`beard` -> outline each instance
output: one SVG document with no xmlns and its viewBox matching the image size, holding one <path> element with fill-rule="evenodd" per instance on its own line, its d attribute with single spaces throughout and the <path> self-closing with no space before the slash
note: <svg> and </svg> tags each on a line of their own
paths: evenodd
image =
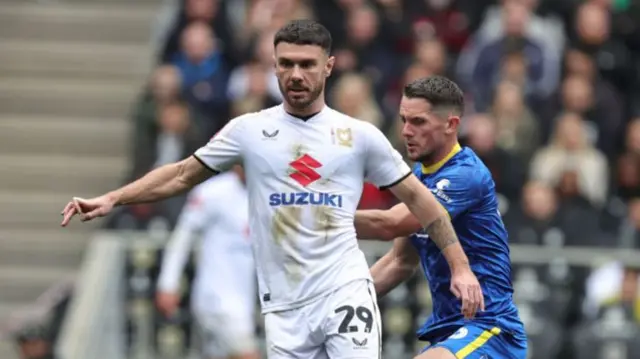
<svg viewBox="0 0 640 359">
<path fill-rule="evenodd" d="M 306 109 L 317 100 L 322 93 L 324 86 L 324 81 L 320 83 L 314 88 L 304 88 L 304 92 L 300 92 L 299 94 L 293 94 L 293 95 L 288 92 L 291 88 L 298 89 L 302 89 L 302 86 L 291 86 L 287 87 L 283 85 L 279 80 L 278 85 L 281 93 L 286 103 L 294 109 L 299 110 Z"/>
</svg>

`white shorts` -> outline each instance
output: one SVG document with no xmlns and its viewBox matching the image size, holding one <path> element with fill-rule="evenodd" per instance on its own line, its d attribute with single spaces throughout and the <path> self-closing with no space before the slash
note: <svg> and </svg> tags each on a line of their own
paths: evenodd
<svg viewBox="0 0 640 359">
<path fill-rule="evenodd" d="M 202 352 L 206 357 L 221 358 L 255 352 L 257 348 L 255 333 L 256 328 L 254 319 L 246 313 L 241 314 L 227 313 L 211 313 L 194 311 L 195 319 L 199 332 L 201 338 Z"/>
<path fill-rule="evenodd" d="M 300 308 L 269 313 L 265 314 L 265 325 L 268 359 L 286 359 L 379 359 L 381 355 L 381 320 L 373 283 L 367 280 L 358 280 L 346 284 L 330 294 Z"/>
</svg>

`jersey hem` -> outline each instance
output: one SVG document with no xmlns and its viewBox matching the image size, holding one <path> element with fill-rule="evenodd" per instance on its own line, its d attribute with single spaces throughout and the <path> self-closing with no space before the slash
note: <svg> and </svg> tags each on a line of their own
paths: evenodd
<svg viewBox="0 0 640 359">
<path fill-rule="evenodd" d="M 396 185 L 401 182 L 408 177 L 414 172 L 410 170 L 408 173 L 402 176 L 397 180 L 388 185 L 380 186 L 379 187 L 380 190 L 385 190 L 395 186 Z"/>
</svg>

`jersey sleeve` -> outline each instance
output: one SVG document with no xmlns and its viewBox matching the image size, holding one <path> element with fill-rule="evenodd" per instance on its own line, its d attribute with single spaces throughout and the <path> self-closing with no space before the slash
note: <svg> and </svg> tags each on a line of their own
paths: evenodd
<svg viewBox="0 0 640 359">
<path fill-rule="evenodd" d="M 455 172 L 449 171 L 437 176 L 434 182 L 434 186 L 430 189 L 434 196 L 447 211 L 453 221 L 460 215 L 481 201 L 483 195 L 482 182 L 479 178 L 480 174 L 475 174 L 471 171 L 465 170 Z"/>
<path fill-rule="evenodd" d="M 245 115 L 236 118 L 232 120 L 221 130 L 204 146 L 200 148 L 194 153 L 194 157 L 204 165 L 216 173 L 223 172 L 231 168 L 232 166 L 241 162 L 242 152 L 242 141 L 244 137 L 244 125 Z"/>
<path fill-rule="evenodd" d="M 401 155 L 394 149 L 389 141 L 379 129 L 372 125 L 367 124 L 369 129 L 367 136 L 367 147 L 365 163 L 365 176 L 367 180 L 381 189 L 386 189 L 394 186 L 412 173 L 410 168 L 404 161 Z"/>
<path fill-rule="evenodd" d="M 194 189 L 189 195 L 187 201 L 181 213 L 174 231 L 170 239 L 165 248 L 161 269 L 158 281 L 158 289 L 162 291 L 173 292 L 179 290 L 181 275 L 191 252 L 193 241 L 197 234 L 201 232 L 213 215 L 207 205 L 210 201 L 204 198 L 205 191 L 202 191 L 202 185 Z"/>
</svg>

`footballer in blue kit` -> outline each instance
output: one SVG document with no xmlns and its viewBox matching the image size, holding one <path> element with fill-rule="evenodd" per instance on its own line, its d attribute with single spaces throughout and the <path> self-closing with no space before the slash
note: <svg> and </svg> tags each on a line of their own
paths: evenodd
<svg viewBox="0 0 640 359">
<path fill-rule="evenodd" d="M 525 359 L 527 352 L 527 337 L 514 302 L 508 239 L 498 208 L 494 182 L 488 169 L 471 148 L 462 148 L 458 142 L 457 132 L 464 106 L 463 93 L 455 83 L 443 77 L 436 76 L 416 80 L 405 87 L 400 107 L 400 117 L 403 122 L 402 132 L 410 159 L 416 162 L 414 173 L 432 192 L 449 215 L 458 239 L 468 258 L 468 264 L 481 285 L 483 301 L 480 308 L 470 308 L 460 301 L 452 282 L 455 274 L 441 253 L 447 249 L 429 238 L 429 228 L 424 229 L 402 203 L 388 210 L 375 210 L 357 211 L 355 225 L 359 238 L 394 240 L 393 248 L 370 268 L 378 295 L 383 295 L 405 280 L 412 276 L 418 266 L 422 267 L 432 295 L 433 311 L 427 321 L 417 332 L 418 338 L 430 343 L 415 359 Z"/>
</svg>

